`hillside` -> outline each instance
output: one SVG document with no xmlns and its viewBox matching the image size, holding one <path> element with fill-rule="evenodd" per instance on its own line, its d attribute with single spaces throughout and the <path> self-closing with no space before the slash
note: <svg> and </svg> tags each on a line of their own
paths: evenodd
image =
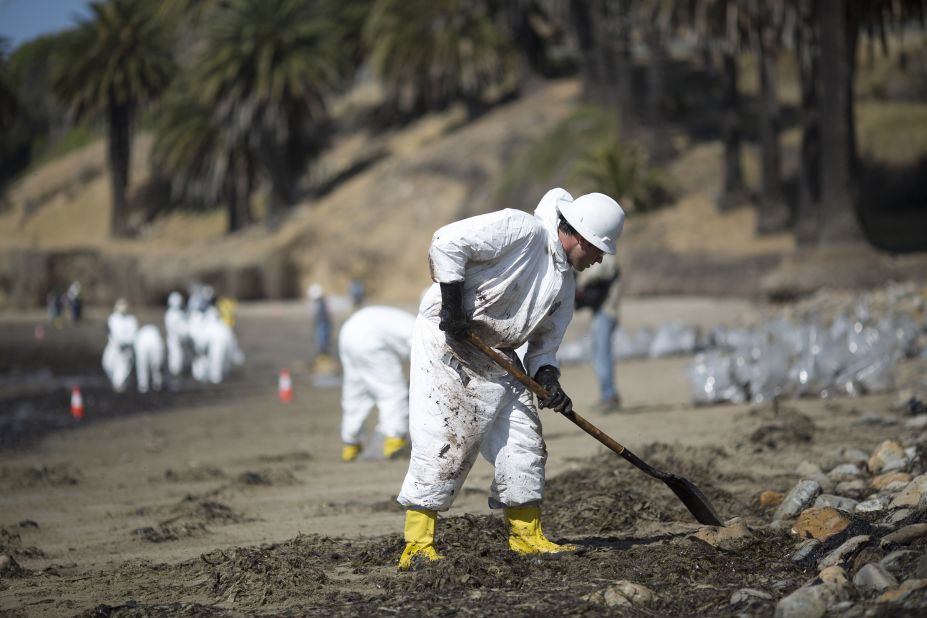
<svg viewBox="0 0 927 618">
<path fill-rule="evenodd" d="M 541 136 L 578 106 L 579 84 L 573 79 L 538 84 L 518 99 L 496 108 L 472 123 L 464 123 L 461 109 L 431 116 L 400 130 L 378 135 L 354 134 L 341 137 L 312 173 L 316 179 L 344 178 L 326 194 L 301 202 L 277 230 L 259 226 L 231 236 L 224 236 L 225 213 L 167 213 L 145 224 L 136 212 L 137 239 L 117 241 L 107 239 L 109 203 L 104 144 L 97 142 L 45 166 L 19 181 L 8 196 L 9 205 L 0 215 L 0 291 L 0 307 L 40 305 L 48 288 L 78 278 L 84 283 L 89 303 L 107 303 L 120 294 L 142 303 L 160 303 L 171 289 L 184 288 L 193 278 L 214 284 L 220 292 L 246 298 L 298 297 L 310 281 L 319 281 L 334 293 L 343 293 L 353 275 L 364 278 L 371 296 L 383 302 L 413 301 L 428 282 L 426 251 L 433 230 L 451 220 L 505 206 L 531 209 L 546 188 L 543 184 L 526 191 L 520 204 L 499 204 L 495 192 L 513 152 Z M 754 238 L 754 210 L 746 207 L 719 215 L 712 202 L 720 187 L 721 144 L 713 140 L 692 145 L 681 131 L 672 137 L 679 153 L 667 170 L 680 191 L 671 208 L 630 218 L 620 247 L 631 293 L 703 293 L 750 296 L 790 296 L 825 285 L 848 287 L 875 285 L 892 278 L 924 277 L 926 260 L 918 256 L 896 257 L 856 247 L 798 256 L 790 233 Z M 137 199 L 148 180 L 151 135 L 141 134 L 134 145 L 131 194 Z M 894 141 L 876 128 L 861 135 L 862 149 L 898 153 Z M 794 173 L 799 132 L 795 128 L 783 134 L 784 174 Z M 749 183 L 757 185 L 756 150 L 749 146 L 744 154 Z M 879 116 L 881 106 L 871 113 L 861 105 L 862 120 Z M 901 163 L 913 162 L 920 153 L 914 149 Z"/>
</svg>

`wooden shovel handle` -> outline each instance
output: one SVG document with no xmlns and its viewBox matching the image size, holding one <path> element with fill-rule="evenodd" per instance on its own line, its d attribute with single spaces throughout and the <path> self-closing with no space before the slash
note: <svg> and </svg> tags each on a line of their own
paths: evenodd
<svg viewBox="0 0 927 618">
<path fill-rule="evenodd" d="M 529 376 L 505 356 L 489 346 L 473 332 L 468 332 L 467 340 L 509 373 L 541 399 L 545 399 L 549 396 L 547 390 Z M 625 452 L 625 447 L 603 432 L 575 411 L 562 414 L 568 419 L 615 453 L 623 456 Z"/>
</svg>

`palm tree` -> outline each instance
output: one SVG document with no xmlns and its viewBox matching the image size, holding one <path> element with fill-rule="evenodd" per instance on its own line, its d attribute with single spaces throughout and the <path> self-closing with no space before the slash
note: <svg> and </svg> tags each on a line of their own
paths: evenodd
<svg viewBox="0 0 927 618">
<path fill-rule="evenodd" d="M 481 109 L 485 95 L 494 89 L 503 90 L 513 85 L 515 58 L 512 47 L 500 27 L 492 20 L 486 3 L 481 0 L 377 0 L 365 25 L 364 39 L 369 51 L 370 65 L 385 87 L 388 108 L 401 114 L 414 115 L 443 107 L 456 100 L 464 100 L 471 117 Z"/>
<path fill-rule="evenodd" d="M 820 196 L 820 138 L 821 120 L 818 109 L 820 67 L 817 25 L 817 0 L 795 0 L 793 6 L 796 16 L 796 26 L 794 35 L 796 63 L 798 67 L 801 98 L 801 114 L 802 138 L 798 171 L 798 192 L 795 221 L 795 237 L 799 246 L 808 246 L 816 243 L 820 228 L 818 201 Z"/>
<path fill-rule="evenodd" d="M 170 177 L 172 198 L 209 209 L 221 201 L 225 201 L 227 212 L 227 232 L 235 232 L 252 222 L 250 201 L 255 179 L 254 156 L 245 143 L 233 144 L 226 141 L 227 133 L 223 132 L 213 111 L 195 98 L 183 93 L 193 91 L 185 85 L 166 98 L 157 129 L 153 153 L 153 158 L 159 172 Z"/>
<path fill-rule="evenodd" d="M 108 158 L 112 182 L 111 233 L 117 237 L 128 234 L 126 196 L 129 177 L 133 120 L 140 105 L 157 97 L 167 87 L 176 69 L 172 58 L 170 33 L 163 22 L 155 18 L 152 3 L 145 1 L 121 0 L 107 0 L 90 3 L 91 19 L 81 22 L 71 34 L 63 38 L 63 44 L 55 60 L 54 91 L 70 104 L 79 116 L 101 112 L 105 115 L 108 132 Z"/>
<path fill-rule="evenodd" d="M 328 4 L 299 0 L 229 0 L 211 14 L 206 33 L 206 47 L 202 60 L 194 70 L 202 102 L 216 113 L 226 144 L 245 145 L 251 152 L 260 152 L 260 159 L 271 184 L 271 224 L 276 223 L 296 199 L 298 182 L 309 161 L 316 157 L 326 143 L 328 118 L 326 98 L 335 92 L 342 80 L 339 70 L 345 64 L 340 46 L 343 32 L 323 9 Z"/>
<path fill-rule="evenodd" d="M 583 97 L 588 102 L 615 107 L 618 115 L 624 122 L 626 127 L 635 116 L 636 112 L 632 82 L 631 33 L 635 25 L 634 3 L 630 0 L 611 1 L 607 0 L 568 0 L 570 20 L 579 54 L 579 67 L 583 82 Z"/>
<path fill-rule="evenodd" d="M 780 232 L 786 229 L 790 222 L 790 214 L 785 200 L 781 176 L 781 150 L 779 142 L 781 123 L 778 95 L 778 80 L 777 61 L 785 18 L 784 5 L 756 1 L 748 3 L 751 34 L 759 74 L 760 90 L 759 130 L 761 143 L 761 183 L 757 208 L 757 234 Z"/>
<path fill-rule="evenodd" d="M 7 49 L 8 45 L 6 39 L 0 37 L 0 129 L 5 131 L 12 125 L 13 121 L 19 110 L 19 103 L 14 87 L 9 78 L 9 72 L 7 66 Z"/>
</svg>

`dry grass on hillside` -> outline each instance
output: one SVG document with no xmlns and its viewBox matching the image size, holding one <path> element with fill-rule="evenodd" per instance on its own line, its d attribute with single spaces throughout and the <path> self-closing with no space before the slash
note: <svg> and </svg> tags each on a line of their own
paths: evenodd
<svg viewBox="0 0 927 618">
<path fill-rule="evenodd" d="M 342 139 L 319 163 L 310 176 L 317 184 L 338 177 L 364 160 L 369 164 L 335 184 L 330 192 L 297 205 L 284 226 L 272 232 L 259 225 L 230 237 L 224 236 L 225 215 L 222 209 L 207 213 L 170 212 L 142 227 L 136 240 L 113 242 L 108 239 L 109 191 L 103 143 L 95 143 L 47 165 L 20 181 L 8 196 L 13 206 L 0 214 L 0 243 L 7 247 L 27 246 L 52 249 L 83 246 L 130 253 L 144 260 L 145 275 L 173 286 L 179 280 L 237 265 L 259 264 L 282 254 L 294 266 L 298 289 L 315 280 L 340 293 L 353 275 L 366 278 L 372 296 L 386 302 L 414 300 L 428 281 L 426 251 L 432 232 L 446 222 L 497 207 L 492 197 L 515 146 L 538 138 L 578 106 L 579 84 L 575 79 L 541 84 L 532 92 L 466 125 L 460 109 L 428 117 L 402 130 L 373 137 L 357 133 Z M 713 204 L 720 187 L 722 150 L 718 141 L 689 145 L 680 137 L 680 154 L 667 170 L 679 189 L 678 202 L 670 208 L 630 219 L 622 251 L 664 252 L 683 262 L 690 256 L 712 260 L 775 259 L 794 251 L 794 239 L 786 233 L 756 239 L 754 210 L 747 206 L 720 215 Z M 866 102 L 858 104 L 859 150 L 869 158 L 897 166 L 912 165 L 927 151 L 927 104 Z M 148 179 L 151 135 L 142 135 L 135 141 L 131 193 L 137 193 Z M 795 175 L 800 132 L 793 128 L 783 133 L 783 174 Z M 743 154 L 747 182 L 755 188 L 760 183 L 757 145 L 748 145 Z"/>
</svg>

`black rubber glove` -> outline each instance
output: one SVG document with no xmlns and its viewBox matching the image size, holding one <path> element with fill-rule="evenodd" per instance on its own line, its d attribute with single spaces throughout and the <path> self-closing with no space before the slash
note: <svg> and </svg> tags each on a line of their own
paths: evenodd
<svg viewBox="0 0 927 618">
<path fill-rule="evenodd" d="M 538 399 L 540 408 L 549 408 L 561 413 L 567 414 L 572 412 L 572 401 L 563 390 L 559 383 L 559 371 L 554 367 L 549 365 L 545 365 L 538 370 L 534 378 L 548 393 L 548 397 L 542 400 Z"/>
<path fill-rule="evenodd" d="M 439 328 L 457 339 L 465 339 L 470 331 L 469 323 L 463 309 L 463 281 L 452 283 L 441 283 L 442 305 L 439 315 L 440 319 Z"/>
</svg>

